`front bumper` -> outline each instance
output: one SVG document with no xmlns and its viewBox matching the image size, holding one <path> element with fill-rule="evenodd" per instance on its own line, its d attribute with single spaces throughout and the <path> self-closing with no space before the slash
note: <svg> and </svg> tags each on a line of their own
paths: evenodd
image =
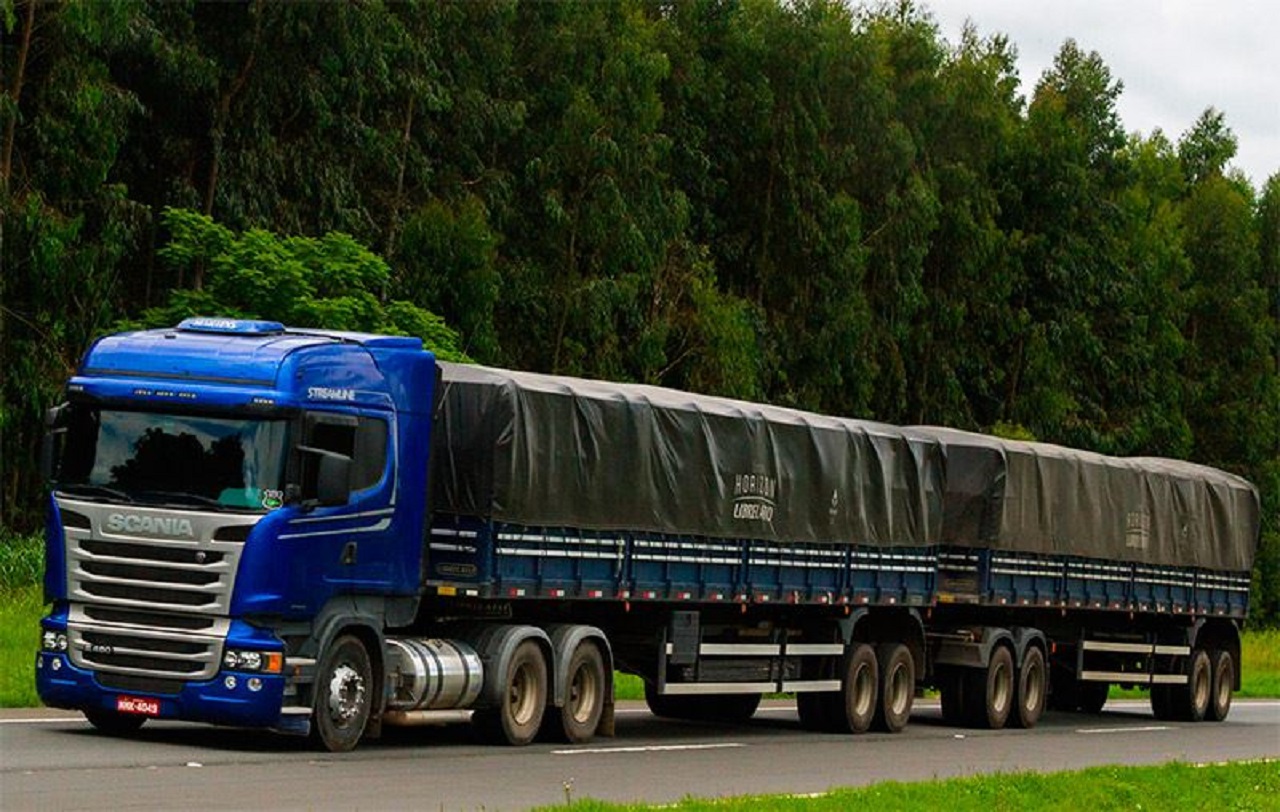
<svg viewBox="0 0 1280 812">
<path fill-rule="evenodd" d="M 296 689 L 286 675 L 222 668 L 210 679 L 168 683 L 177 686 L 173 692 L 162 690 L 136 690 L 109 686 L 98 682 L 97 671 L 74 664 L 67 652 L 43 649 L 37 652 L 35 662 L 35 680 L 39 697 L 47 706 L 75 710 L 117 711 L 120 698 L 142 699 L 156 704 L 154 718 L 200 722 L 221 725 L 272 729 L 291 734 L 306 734 L 309 729 L 309 711 L 299 707 L 285 707 L 286 698 L 294 696 Z M 269 632 L 239 621 L 233 621 L 226 644 L 238 648 L 263 651 L 278 650 L 279 640 Z M 67 611 L 64 607 L 42 620 L 41 629 L 46 632 L 67 633 Z"/>
<path fill-rule="evenodd" d="M 96 709 L 116 712 L 118 697 L 127 697 L 155 700 L 159 711 L 155 718 L 201 722 L 223 725 L 280 729 L 293 733 L 291 720 L 281 713 L 286 682 L 285 676 L 228 671 L 223 671 L 210 681 L 185 683 L 177 693 L 170 694 L 123 690 L 105 687 L 98 683 L 93 672 L 76 667 L 63 652 L 42 651 L 36 654 L 35 671 L 37 692 L 47 706 L 76 710 Z"/>
</svg>

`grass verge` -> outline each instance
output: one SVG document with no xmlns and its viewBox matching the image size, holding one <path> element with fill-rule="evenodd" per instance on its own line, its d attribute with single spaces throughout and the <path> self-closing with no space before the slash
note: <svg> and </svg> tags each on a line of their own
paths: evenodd
<svg viewBox="0 0 1280 812">
<path fill-rule="evenodd" d="M 663 809 L 727 812 L 767 809 L 818 812 L 822 810 L 875 809 L 879 812 L 900 810 L 945 809 L 949 812 L 991 812 L 995 810 L 1188 810 L 1221 809 L 1256 810 L 1280 808 L 1280 771 L 1274 761 L 1201 766 L 1179 763 L 1150 767 L 1107 767 L 1048 774 L 1028 773 L 1002 774 L 911 783 L 887 782 L 856 789 L 836 789 L 818 796 L 745 796 L 736 798 L 688 799 L 661 807 L 641 804 L 614 804 L 591 800 L 583 800 L 543 810 L 607 811 Z"/>
<path fill-rule="evenodd" d="M 39 705 L 34 683 L 34 658 L 39 645 L 39 620 L 44 610 L 42 588 L 39 584 L 20 587 L 0 587 L 0 707 L 33 707 Z"/>
</svg>

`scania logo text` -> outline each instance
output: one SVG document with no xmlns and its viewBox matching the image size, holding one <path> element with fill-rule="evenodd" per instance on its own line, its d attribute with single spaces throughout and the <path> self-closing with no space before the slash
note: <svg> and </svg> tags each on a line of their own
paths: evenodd
<svg viewBox="0 0 1280 812">
<path fill-rule="evenodd" d="M 190 519 L 177 517 L 157 517 L 133 514 L 112 513 L 107 517 L 106 528 L 111 531 L 135 534 L 158 535 L 177 537 L 194 537 L 194 529 Z"/>
</svg>

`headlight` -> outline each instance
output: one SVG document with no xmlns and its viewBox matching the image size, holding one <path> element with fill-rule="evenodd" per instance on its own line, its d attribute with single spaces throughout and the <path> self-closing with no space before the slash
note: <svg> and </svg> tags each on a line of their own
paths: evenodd
<svg viewBox="0 0 1280 812">
<path fill-rule="evenodd" d="M 267 652 L 251 650 L 238 650 L 228 649 L 224 652 L 223 663 L 224 668 L 230 670 L 249 671 L 271 673 L 278 673 L 282 670 L 283 656 L 281 652 Z"/>
<path fill-rule="evenodd" d="M 68 646 L 67 637 L 65 633 L 46 630 L 42 632 L 42 646 L 43 650 L 53 652 L 65 652 Z"/>
</svg>

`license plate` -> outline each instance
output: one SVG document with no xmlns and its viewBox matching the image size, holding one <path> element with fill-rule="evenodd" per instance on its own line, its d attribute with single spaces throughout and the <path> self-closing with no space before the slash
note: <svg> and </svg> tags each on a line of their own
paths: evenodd
<svg viewBox="0 0 1280 812">
<path fill-rule="evenodd" d="M 118 696 L 116 710 L 121 713 L 151 716 L 159 716 L 160 710 L 160 704 L 158 700 L 134 697 Z"/>
</svg>

